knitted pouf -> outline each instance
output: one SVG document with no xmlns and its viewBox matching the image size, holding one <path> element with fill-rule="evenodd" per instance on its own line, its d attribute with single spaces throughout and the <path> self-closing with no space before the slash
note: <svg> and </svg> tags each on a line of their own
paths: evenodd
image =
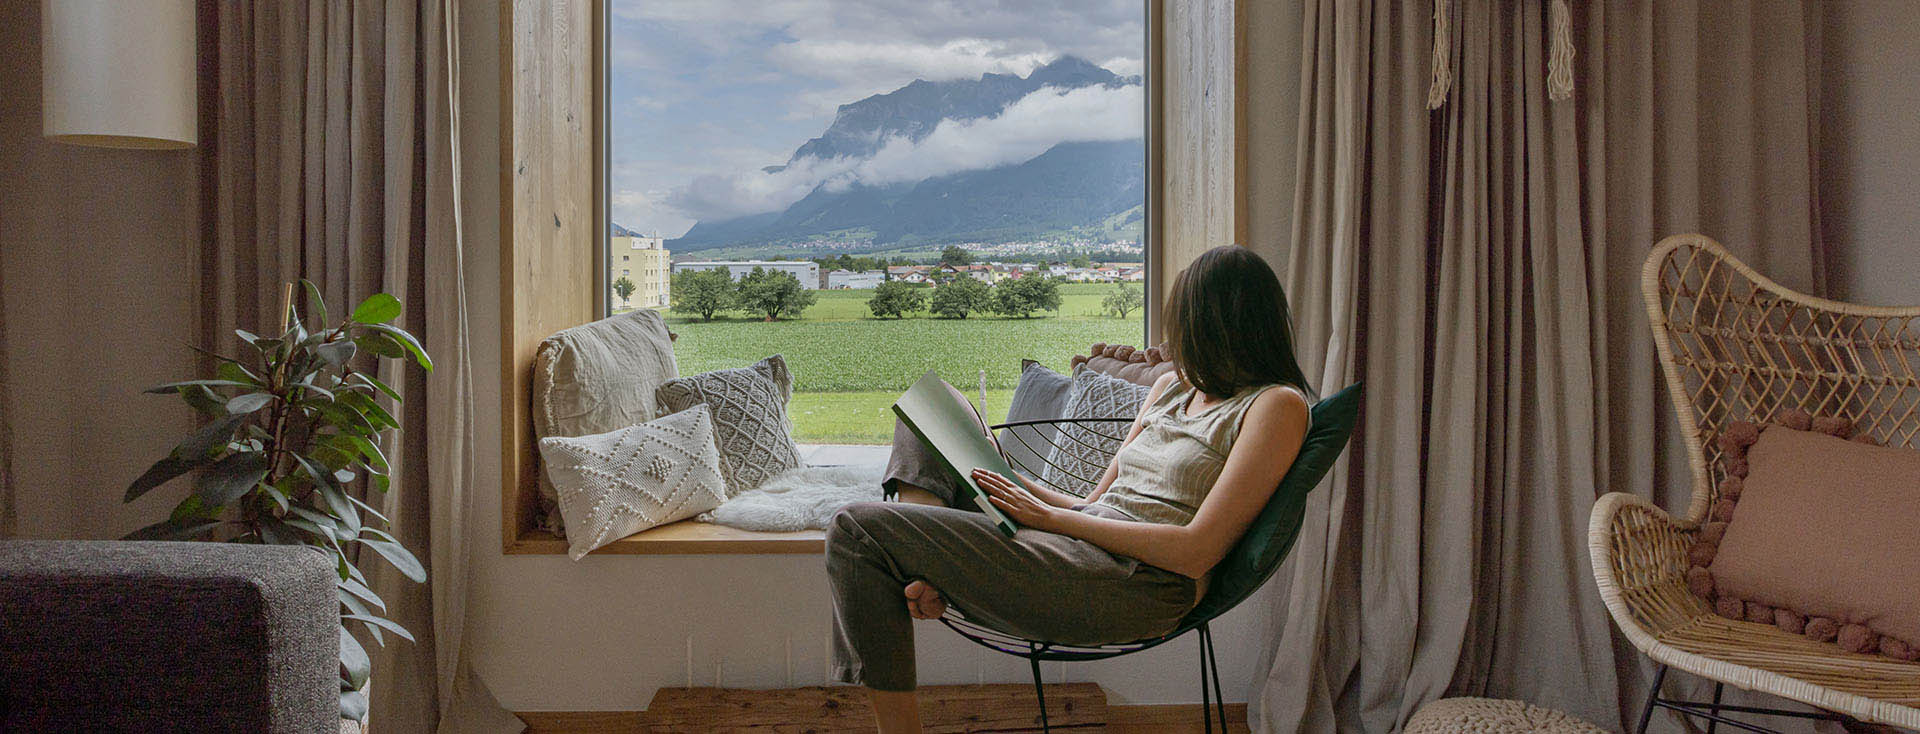
<svg viewBox="0 0 1920 734">
<path fill-rule="evenodd" d="M 1520 701 L 1483 698 L 1451 698 L 1438 700 L 1425 705 L 1412 716 L 1404 730 L 1405 734 L 1607 734 L 1603 729 L 1564 712 L 1533 705 Z"/>
</svg>

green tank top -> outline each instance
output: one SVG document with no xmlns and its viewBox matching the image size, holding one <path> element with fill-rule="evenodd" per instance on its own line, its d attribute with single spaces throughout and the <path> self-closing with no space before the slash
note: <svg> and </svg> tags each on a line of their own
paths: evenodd
<svg viewBox="0 0 1920 734">
<path fill-rule="evenodd" d="M 1114 482 L 1093 504 L 1117 510 L 1138 521 L 1180 525 L 1190 522 L 1219 477 L 1241 427 L 1244 414 L 1257 397 L 1278 384 L 1249 388 L 1194 415 L 1187 415 L 1188 402 L 1198 391 L 1177 378 L 1145 412 L 1140 433 L 1116 454 L 1117 473 Z"/>
</svg>

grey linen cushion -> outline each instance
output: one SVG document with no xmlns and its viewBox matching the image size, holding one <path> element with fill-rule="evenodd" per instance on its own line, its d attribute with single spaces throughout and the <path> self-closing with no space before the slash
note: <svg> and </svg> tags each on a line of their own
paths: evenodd
<svg viewBox="0 0 1920 734">
<path fill-rule="evenodd" d="M 1058 419 L 1065 416 L 1072 379 L 1032 360 L 1023 360 L 1023 367 L 1005 419 L 1009 423 L 1030 420 Z M 998 432 L 997 440 L 1009 462 L 1014 468 L 1036 477 L 1044 470 L 1046 453 L 1057 438 L 1058 426 L 1049 424 L 1003 429 Z"/>
<path fill-rule="evenodd" d="M 801 465 L 801 456 L 793 439 L 786 407 L 792 391 L 792 379 L 781 355 L 773 355 L 749 367 L 714 371 L 667 381 L 656 391 L 660 409 L 674 413 L 703 403 L 711 409 L 715 442 L 718 449 L 721 474 L 726 483 L 727 498 L 755 488 L 774 475 Z"/>
<path fill-rule="evenodd" d="M 685 519 L 718 507 L 725 499 L 709 406 L 699 403 L 690 409 L 616 431 L 584 437 L 553 437 L 540 439 L 540 451 L 557 488 L 559 508 L 572 531 L 568 534 L 570 558 L 577 561 L 595 548 L 650 528 Z"/>
<path fill-rule="evenodd" d="M 210 543 L 99 541 L 0 541 L 0 731 L 155 731 L 304 733 L 341 730 L 338 696 L 339 612 L 334 567 L 327 556 L 308 548 Z"/>
<path fill-rule="evenodd" d="M 1124 422 L 1062 426 L 1042 476 L 1045 482 L 1061 490 L 1083 497 L 1091 493 L 1114 453 L 1120 448 L 1127 426 Z M 1097 372 L 1083 365 L 1076 369 L 1072 377 L 1064 418 L 1112 418 L 1131 419 L 1136 417 L 1151 388 Z"/>
<path fill-rule="evenodd" d="M 664 414 L 657 406 L 655 394 L 661 384 L 678 376 L 671 335 L 662 317 L 652 310 L 642 309 L 557 332 L 543 341 L 536 352 L 532 384 L 535 439 L 600 434 L 643 423 Z M 551 478 L 543 468 L 540 475 L 542 527 L 564 536 L 564 524 L 555 508 L 556 496 Z"/>
</svg>

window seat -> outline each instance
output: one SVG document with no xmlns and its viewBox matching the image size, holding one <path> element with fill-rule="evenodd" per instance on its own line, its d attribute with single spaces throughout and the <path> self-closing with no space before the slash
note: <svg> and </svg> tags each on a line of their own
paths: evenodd
<svg viewBox="0 0 1920 734">
<path fill-rule="evenodd" d="M 590 555 L 715 554 L 819 554 L 824 553 L 824 532 L 819 530 L 774 533 L 752 531 L 690 520 L 684 520 L 640 532 L 594 550 Z M 530 531 L 521 536 L 513 551 L 517 554 L 565 554 L 568 548 L 565 540 L 544 531 Z"/>
<path fill-rule="evenodd" d="M 642 531 L 594 550 L 590 555 L 776 554 L 823 554 L 825 531 L 809 530 L 793 532 L 759 532 L 694 521 L 689 519 Z M 812 465 L 860 464 L 886 462 L 890 446 L 813 444 L 800 444 L 802 462 Z M 567 541 L 548 532 L 526 529 L 508 542 L 506 552 L 511 555 L 566 555 Z"/>
</svg>

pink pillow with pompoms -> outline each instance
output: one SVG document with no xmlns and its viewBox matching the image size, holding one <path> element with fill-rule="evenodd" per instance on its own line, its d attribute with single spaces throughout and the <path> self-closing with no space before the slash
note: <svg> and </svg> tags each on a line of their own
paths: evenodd
<svg viewBox="0 0 1920 734">
<path fill-rule="evenodd" d="M 1725 617 L 1766 624 L 1860 653 L 1875 653 L 1905 660 L 1920 660 L 1920 524 L 1920 451 L 1873 445 L 1846 419 L 1810 416 L 1803 411 L 1785 411 L 1770 424 L 1732 423 L 1718 438 L 1727 475 L 1688 555 L 1688 588 L 1711 602 L 1716 613 Z"/>
</svg>

